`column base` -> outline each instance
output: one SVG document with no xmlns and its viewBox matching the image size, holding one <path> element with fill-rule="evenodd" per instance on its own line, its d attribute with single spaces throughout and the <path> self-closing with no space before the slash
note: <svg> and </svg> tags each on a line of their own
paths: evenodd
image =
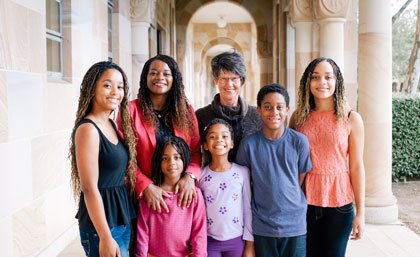
<svg viewBox="0 0 420 257">
<path fill-rule="evenodd" d="M 398 219 L 398 207 L 397 203 L 389 206 L 380 206 L 382 207 L 375 206 L 369 207 L 371 206 L 366 206 L 365 209 L 365 219 L 366 223 L 373 224 L 395 224 L 399 222 Z"/>
</svg>

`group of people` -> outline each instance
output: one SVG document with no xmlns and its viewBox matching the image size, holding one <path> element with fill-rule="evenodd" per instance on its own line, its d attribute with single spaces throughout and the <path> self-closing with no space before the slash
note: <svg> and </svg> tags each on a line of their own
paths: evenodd
<svg viewBox="0 0 420 257">
<path fill-rule="evenodd" d="M 219 91 L 209 105 L 194 111 L 185 94 L 181 73 L 174 59 L 165 55 L 158 55 L 148 60 L 143 67 L 137 99 L 129 102 L 127 78 L 124 72 L 116 63 L 100 62 L 93 65 L 84 76 L 80 90 L 79 104 L 70 143 L 71 179 L 74 195 L 79 205 L 76 217 L 79 222 L 81 243 L 87 256 L 116 257 L 183 257 L 187 256 L 232 257 L 284 257 L 344 257 L 349 238 L 358 239 L 362 237 L 364 228 L 364 168 L 362 159 L 364 135 L 362 117 L 346 104 L 343 78 L 339 68 L 333 60 L 322 57 L 312 60 L 301 77 L 296 109 L 290 118 L 288 128 L 289 96 L 287 90 L 279 84 L 269 84 L 262 87 L 257 94 L 257 107 L 251 106 L 239 95 L 246 79 L 246 71 L 243 57 L 235 52 L 225 52 L 214 57 L 211 62 L 213 80 Z M 118 115 L 116 121 L 109 118 L 114 113 Z"/>
</svg>

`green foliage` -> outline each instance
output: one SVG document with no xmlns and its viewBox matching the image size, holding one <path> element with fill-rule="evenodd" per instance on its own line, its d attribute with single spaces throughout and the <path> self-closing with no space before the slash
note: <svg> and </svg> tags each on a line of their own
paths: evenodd
<svg viewBox="0 0 420 257">
<path fill-rule="evenodd" d="M 393 96 L 393 120 L 392 135 L 393 139 L 392 148 L 392 176 L 394 181 L 405 181 L 411 178 L 420 178 L 420 96 L 414 97 L 410 96 L 397 94 Z"/>
<path fill-rule="evenodd" d="M 398 81 L 403 82 L 406 75 L 409 60 L 413 45 L 416 30 L 417 10 L 418 9 L 414 8 L 412 3 L 404 12 L 395 22 L 392 27 L 392 43 L 393 49 L 392 53 L 393 63 L 392 71 L 393 75 L 393 81 Z"/>
</svg>

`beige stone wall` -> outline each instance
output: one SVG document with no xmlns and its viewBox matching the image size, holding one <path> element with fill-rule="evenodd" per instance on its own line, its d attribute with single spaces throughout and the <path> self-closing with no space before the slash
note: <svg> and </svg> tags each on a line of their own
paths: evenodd
<svg viewBox="0 0 420 257">
<path fill-rule="evenodd" d="M 124 70 L 126 74 L 129 79 L 130 86 L 134 87 L 130 81 L 130 78 L 132 78 L 132 36 L 130 14 L 130 7 L 129 0 L 118 1 L 114 1 L 114 4 L 112 18 L 113 35 L 112 42 L 113 61 L 121 66 Z M 136 98 L 136 93 L 131 92 L 131 98 Z"/>
<path fill-rule="evenodd" d="M 77 210 L 71 195 L 69 179 L 70 173 L 67 160 L 70 132 L 73 124 L 81 80 L 87 69 L 95 62 L 107 59 L 107 2 L 102 0 L 80 1 L 63 0 L 64 62 L 64 79 L 52 79 L 47 76 L 46 66 L 45 1 L 23 1 L 1 0 L 0 5 L 0 163 L 2 178 L 0 182 L 1 205 L 0 212 L 0 242 L 1 256 L 52 256 L 77 235 L 75 214 Z M 113 19 L 114 25 L 114 61 L 120 64 L 130 78 L 131 62 L 131 29 L 129 13 L 129 0 L 118 1 L 114 9 Z"/>
</svg>

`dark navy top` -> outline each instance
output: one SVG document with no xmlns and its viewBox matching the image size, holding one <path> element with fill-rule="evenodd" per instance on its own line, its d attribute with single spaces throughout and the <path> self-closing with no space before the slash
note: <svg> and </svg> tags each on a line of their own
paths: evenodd
<svg viewBox="0 0 420 257">
<path fill-rule="evenodd" d="M 99 154 L 98 159 L 99 171 L 98 186 L 100 194 L 101 194 L 106 217 L 109 227 L 113 227 L 122 225 L 129 224 L 131 220 L 137 216 L 129 194 L 129 190 L 125 183 L 125 176 L 128 164 L 128 152 L 120 137 L 118 137 L 118 142 L 116 145 L 109 141 L 96 124 L 91 119 L 82 119 L 78 126 L 85 123 L 90 123 L 94 125 L 98 131 L 99 135 Z M 78 211 L 76 217 L 79 221 L 79 226 L 83 228 L 94 228 L 93 224 L 89 216 L 86 206 L 83 193 L 82 191 L 80 198 Z M 117 128 L 112 120 L 109 120 L 116 132 L 117 132 Z"/>
</svg>

